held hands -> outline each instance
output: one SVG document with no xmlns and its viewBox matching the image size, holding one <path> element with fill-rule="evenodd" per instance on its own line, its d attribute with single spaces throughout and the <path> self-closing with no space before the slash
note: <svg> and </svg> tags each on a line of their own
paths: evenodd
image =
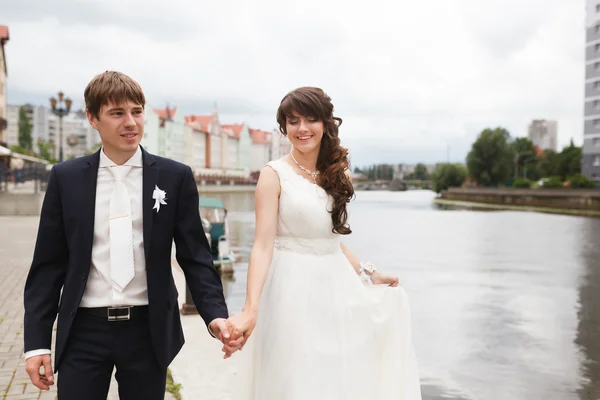
<svg viewBox="0 0 600 400">
<path fill-rule="evenodd" d="M 240 350 L 243 344 L 243 337 L 236 338 L 234 341 L 231 336 L 231 330 L 230 325 L 228 320 L 221 318 L 217 318 L 210 323 L 209 327 L 212 332 L 223 344 L 223 350 L 226 354 L 225 358 L 230 357 L 235 351 Z"/>
<path fill-rule="evenodd" d="M 50 386 L 54 385 L 54 377 L 51 358 L 50 354 L 46 354 L 42 355 L 30 357 L 26 361 L 26 370 L 32 383 L 38 388 L 42 390 L 49 390 Z M 40 371 L 40 367 L 44 366 L 44 375 Z"/>
<path fill-rule="evenodd" d="M 216 319 L 211 322 L 209 326 L 214 335 L 224 344 L 222 350 L 225 354 L 224 359 L 230 358 L 233 353 L 242 349 L 253 330 L 255 326 L 257 313 L 255 311 L 245 310 L 239 314 L 226 320 L 221 318 Z"/>
<path fill-rule="evenodd" d="M 222 351 L 225 353 L 224 358 L 227 359 L 237 350 L 241 350 L 250 336 L 256 324 L 257 314 L 258 312 L 246 309 L 239 314 L 228 319 L 230 341 L 224 344 Z"/>
</svg>

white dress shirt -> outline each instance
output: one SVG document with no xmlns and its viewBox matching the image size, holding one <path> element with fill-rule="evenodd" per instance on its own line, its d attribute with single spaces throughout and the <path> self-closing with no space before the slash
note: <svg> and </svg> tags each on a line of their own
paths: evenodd
<svg viewBox="0 0 600 400">
<path fill-rule="evenodd" d="M 109 206 L 115 180 L 113 174 L 107 169 L 116 164 L 107 157 L 102 148 L 100 155 L 96 191 L 96 198 L 92 253 L 91 263 L 86 288 L 79 306 L 84 308 L 117 306 L 122 305 L 132 306 L 147 305 L 148 301 L 143 234 L 143 165 L 141 148 L 139 146 L 137 151 L 124 165 L 133 167 L 124 179 L 130 199 L 133 225 L 133 232 L 134 262 L 135 276 L 122 292 L 117 291 L 112 282 L 110 270 Z M 49 349 L 31 350 L 25 354 L 25 358 L 43 354 L 51 354 Z"/>
<path fill-rule="evenodd" d="M 122 305 L 130 306 L 147 305 L 148 301 L 143 233 L 143 201 L 142 197 L 143 185 L 143 167 L 141 150 L 139 146 L 137 151 L 124 165 L 133 167 L 124 179 L 130 200 L 133 226 L 132 232 L 133 238 L 134 263 L 135 276 L 122 292 L 118 291 L 112 282 L 110 271 L 110 253 L 109 216 L 110 200 L 112 193 L 115 179 L 109 168 L 116 166 L 101 150 L 97 181 L 94 231 L 91 264 L 86 287 L 80 305 L 84 308 L 117 306 Z"/>
</svg>

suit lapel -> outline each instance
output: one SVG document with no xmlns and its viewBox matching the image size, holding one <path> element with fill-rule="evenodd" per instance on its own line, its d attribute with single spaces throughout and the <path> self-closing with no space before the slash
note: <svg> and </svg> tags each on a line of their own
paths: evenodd
<svg viewBox="0 0 600 400">
<path fill-rule="evenodd" d="M 148 265 L 149 256 L 150 252 L 151 236 L 154 215 L 153 210 L 154 201 L 152 195 L 155 187 L 158 183 L 159 168 L 155 166 L 156 161 L 153 156 L 142 148 L 143 160 L 143 226 L 144 248 L 146 260 L 146 265 Z"/>
<path fill-rule="evenodd" d="M 81 194 L 81 203 L 83 206 L 81 211 L 82 229 L 82 243 L 85 255 L 89 258 L 84 261 L 83 265 L 90 265 L 93 241 L 95 217 L 95 206 L 97 186 L 97 179 L 99 163 L 100 150 L 89 157 L 81 172 L 81 181 L 78 188 Z"/>
</svg>

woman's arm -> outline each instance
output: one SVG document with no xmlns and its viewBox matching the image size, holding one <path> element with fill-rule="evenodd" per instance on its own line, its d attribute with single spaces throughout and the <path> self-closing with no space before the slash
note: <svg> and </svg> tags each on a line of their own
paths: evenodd
<svg viewBox="0 0 600 400">
<path fill-rule="evenodd" d="M 257 185 L 255 197 L 255 208 L 256 222 L 254 242 L 250 256 L 248 269 L 246 301 L 243 310 L 257 312 L 259 300 L 272 259 L 277 226 L 280 189 L 279 179 L 277 173 L 270 167 L 265 167 L 261 172 Z"/>
<path fill-rule="evenodd" d="M 341 243 L 341 250 L 357 273 L 357 275 L 360 274 L 360 259 L 353 253 L 350 250 L 344 243 Z"/>
<path fill-rule="evenodd" d="M 246 300 L 241 313 L 228 319 L 228 323 L 231 336 L 230 344 L 223 346 L 224 358 L 229 358 L 239 345 L 243 346 L 253 331 L 256 323 L 260 298 L 266 278 L 272 259 L 277 226 L 279 197 L 281 190 L 277 173 L 270 167 L 266 166 L 261 172 L 255 194 L 255 208 L 256 222 L 254 243 L 251 251 L 248 269 L 246 295 Z"/>
</svg>

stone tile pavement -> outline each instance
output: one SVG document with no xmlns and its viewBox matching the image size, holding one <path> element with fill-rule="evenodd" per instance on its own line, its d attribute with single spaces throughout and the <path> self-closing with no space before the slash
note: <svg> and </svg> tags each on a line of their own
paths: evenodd
<svg viewBox="0 0 600 400">
<path fill-rule="evenodd" d="M 29 382 L 29 378 L 25 370 L 25 361 L 23 357 L 23 289 L 33 252 L 39 217 L 7 217 L 1 216 L 0 221 L 0 400 L 56 400 L 56 385 L 50 391 L 42 392 Z M 108 400 L 115 400 L 119 398 L 117 392 L 117 385 L 113 374 Z M 165 399 L 175 399 L 172 395 L 167 393 Z"/>
</svg>

